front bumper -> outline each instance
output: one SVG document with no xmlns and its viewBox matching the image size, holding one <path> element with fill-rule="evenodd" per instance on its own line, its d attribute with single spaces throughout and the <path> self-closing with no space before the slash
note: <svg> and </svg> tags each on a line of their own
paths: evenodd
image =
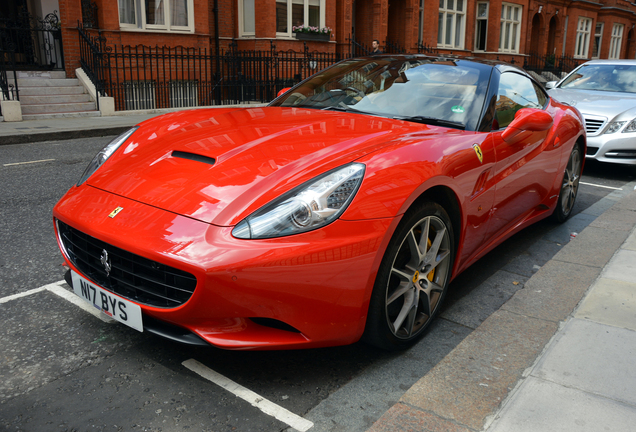
<svg viewBox="0 0 636 432">
<path fill-rule="evenodd" d="M 158 307 L 138 302 L 148 325 L 147 330 L 153 332 L 149 323 L 156 321 L 191 332 L 210 344 L 227 349 L 273 349 L 314 347 L 349 344 L 358 340 L 362 334 L 375 275 L 395 219 L 362 221 L 337 221 L 321 229 L 299 235 L 267 240 L 238 240 L 231 236 L 232 227 L 218 227 L 149 206 L 84 185 L 72 188 L 54 208 L 54 218 L 100 241 L 150 260 L 188 272 L 196 277 L 197 283 L 192 296 L 184 303 L 175 307 Z M 108 216 L 117 206 L 124 209 L 114 217 Z M 77 273 L 81 273 L 64 254 L 69 266 Z"/>
<path fill-rule="evenodd" d="M 603 134 L 596 136 L 587 135 L 587 151 L 586 158 L 604 162 L 636 165 L 636 133 L 622 133 L 621 131 L 611 134 Z"/>
</svg>

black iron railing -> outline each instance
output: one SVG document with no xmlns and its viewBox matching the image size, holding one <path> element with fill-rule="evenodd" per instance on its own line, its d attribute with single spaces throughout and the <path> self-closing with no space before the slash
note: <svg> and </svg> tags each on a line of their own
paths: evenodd
<svg viewBox="0 0 636 432">
<path fill-rule="evenodd" d="M 1 95 L 0 99 L 7 100 L 19 100 L 19 91 L 17 78 L 16 74 L 15 53 L 13 49 L 8 50 L 0 49 L 0 91 Z"/>
<path fill-rule="evenodd" d="M 0 49 L 7 50 L 8 43 L 14 46 L 16 67 L 24 69 L 64 70 L 64 61 L 60 21 L 56 11 L 47 15 L 42 19 L 33 16 L 23 10 L 16 16 L 0 16 Z"/>
<path fill-rule="evenodd" d="M 587 60 L 585 59 L 578 59 L 571 56 L 558 56 L 553 54 L 541 55 L 531 52 L 524 59 L 523 69 L 540 73 L 545 72 L 549 72 L 560 78 L 563 73 L 568 73 Z"/>
<path fill-rule="evenodd" d="M 290 51 L 278 51 L 272 40 L 270 50 L 254 51 L 238 50 L 234 43 L 226 50 L 220 50 L 218 56 L 202 48 L 133 46 L 108 45 L 99 32 L 87 31 L 80 23 L 78 27 L 80 46 L 80 64 L 94 85 L 99 96 L 110 96 L 114 98 L 116 110 L 127 110 L 235 104 L 253 102 L 261 103 L 271 101 L 281 89 L 291 86 L 345 57 L 332 53 L 310 52 L 305 42 L 302 52 Z"/>
</svg>

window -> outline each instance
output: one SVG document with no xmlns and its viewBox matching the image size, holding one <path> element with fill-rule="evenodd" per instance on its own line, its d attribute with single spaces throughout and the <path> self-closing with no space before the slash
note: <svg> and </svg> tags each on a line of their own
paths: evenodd
<svg viewBox="0 0 636 432">
<path fill-rule="evenodd" d="M 477 5 L 476 21 L 475 34 L 475 51 L 486 51 L 486 39 L 487 35 L 488 15 L 488 2 L 478 2 Z"/>
<path fill-rule="evenodd" d="M 160 30 L 177 31 L 194 31 L 193 18 L 193 0 L 118 0 L 120 28 L 126 29 Z"/>
<path fill-rule="evenodd" d="M 145 80 L 147 81 L 124 81 L 123 85 L 124 91 L 124 101 L 126 110 L 152 109 L 156 109 L 156 85 L 155 81 Z"/>
<path fill-rule="evenodd" d="M 612 31 L 612 33 L 610 45 L 610 49 L 608 59 L 619 59 L 621 50 L 623 30 L 624 30 L 624 24 L 614 24 Z"/>
<path fill-rule="evenodd" d="M 512 53 L 517 53 L 518 49 L 520 33 L 520 24 L 522 12 L 521 6 L 512 4 L 502 3 L 502 7 L 500 27 L 500 37 L 499 52 Z"/>
<path fill-rule="evenodd" d="M 515 73 L 508 72 L 501 75 L 499 85 L 497 101 L 495 106 L 496 114 L 493 129 L 498 129 L 507 127 L 512 121 L 517 111 L 523 108 L 534 108 L 543 109 L 547 101 L 547 97 L 543 91 L 531 80 L 528 77 Z"/>
<path fill-rule="evenodd" d="M 464 31 L 465 24 L 464 19 L 465 12 L 464 9 L 464 0 L 439 0 L 438 39 L 438 47 L 443 48 L 452 48 L 463 49 Z"/>
<path fill-rule="evenodd" d="M 174 81 L 169 81 L 170 99 L 170 107 L 193 107 L 198 106 L 198 81 L 194 80 L 178 80 Z"/>
<path fill-rule="evenodd" d="M 596 25 L 594 38 L 592 52 L 592 58 L 599 58 L 600 56 L 601 45 L 602 39 L 602 35 L 604 27 L 604 23 L 597 23 Z"/>
<path fill-rule="evenodd" d="M 325 25 L 325 0 L 276 0 L 276 28 L 277 34 L 281 35 L 292 36 L 292 27 L 302 25 L 323 28 Z"/>
<path fill-rule="evenodd" d="M 238 0 L 239 20 L 239 32 L 240 36 L 255 36 L 255 9 L 254 0 Z"/>
<path fill-rule="evenodd" d="M 577 33 L 576 37 L 574 58 L 586 58 L 588 54 L 589 48 L 589 42 L 590 34 L 592 23 L 592 19 L 586 18 L 579 18 L 577 29 Z"/>
</svg>

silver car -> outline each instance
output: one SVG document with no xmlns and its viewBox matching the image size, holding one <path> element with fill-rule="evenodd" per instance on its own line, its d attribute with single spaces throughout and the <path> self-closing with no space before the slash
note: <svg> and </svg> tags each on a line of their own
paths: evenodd
<svg viewBox="0 0 636 432">
<path fill-rule="evenodd" d="M 558 82 L 554 81 L 546 84 L 550 96 L 559 101 L 576 107 L 584 116 L 588 141 L 586 158 L 606 162 L 636 165 L 636 60 L 595 60 L 584 63 Z"/>
</svg>

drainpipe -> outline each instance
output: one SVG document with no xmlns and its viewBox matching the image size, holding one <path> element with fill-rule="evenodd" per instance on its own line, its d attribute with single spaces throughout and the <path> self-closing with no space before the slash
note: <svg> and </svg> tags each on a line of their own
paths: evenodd
<svg viewBox="0 0 636 432">
<path fill-rule="evenodd" d="M 213 9 L 215 17 L 215 47 L 216 65 L 216 69 L 218 77 L 217 79 L 220 79 L 220 50 L 219 43 L 220 45 L 219 28 L 219 17 L 218 0 L 214 0 L 214 4 Z M 217 91 L 217 104 L 220 104 L 220 95 Z"/>
</svg>

